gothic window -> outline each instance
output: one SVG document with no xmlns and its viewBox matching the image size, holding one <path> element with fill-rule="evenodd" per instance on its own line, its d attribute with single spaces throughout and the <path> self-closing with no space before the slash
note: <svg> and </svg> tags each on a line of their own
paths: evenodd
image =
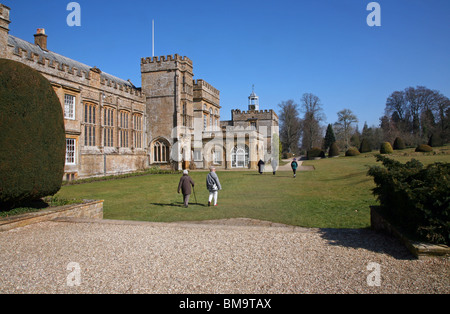
<svg viewBox="0 0 450 314">
<path fill-rule="evenodd" d="M 209 113 L 209 125 L 211 131 L 213 127 L 213 112 L 212 108 L 210 108 Z"/>
<path fill-rule="evenodd" d="M 129 125 L 129 113 L 125 111 L 120 111 L 119 114 L 119 147 L 124 147 L 122 148 L 128 147 L 129 131 L 128 127 Z"/>
<path fill-rule="evenodd" d="M 142 148 L 142 132 L 143 134 L 142 127 L 142 115 L 140 114 L 134 114 L 133 117 L 133 143 L 135 148 Z"/>
<path fill-rule="evenodd" d="M 107 147 L 113 147 L 114 145 L 114 110 L 113 108 L 105 107 L 104 112 L 104 146 Z"/>
<path fill-rule="evenodd" d="M 169 162 L 169 147 L 164 141 L 160 140 L 155 142 L 153 146 L 154 158 L 154 162 L 157 163 L 162 163 Z"/>
<path fill-rule="evenodd" d="M 84 106 L 84 145 L 87 146 L 95 146 L 96 144 L 96 106 L 93 104 L 89 103 L 85 103 Z"/>
</svg>

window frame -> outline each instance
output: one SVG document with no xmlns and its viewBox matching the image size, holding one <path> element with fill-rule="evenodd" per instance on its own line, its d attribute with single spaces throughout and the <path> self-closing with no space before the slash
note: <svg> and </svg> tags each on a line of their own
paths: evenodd
<svg viewBox="0 0 450 314">
<path fill-rule="evenodd" d="M 66 138 L 66 146 L 65 161 L 65 165 L 76 165 L 77 163 L 76 153 L 77 149 L 76 148 L 77 140 L 74 138 Z M 69 144 L 69 142 L 74 142 L 71 144 Z"/>
<path fill-rule="evenodd" d="M 66 93 L 64 93 L 64 119 L 71 120 L 75 120 L 76 114 L 76 100 L 77 96 L 72 94 Z M 73 99 L 74 100 L 70 103 L 69 104 L 68 99 L 69 97 Z"/>
</svg>

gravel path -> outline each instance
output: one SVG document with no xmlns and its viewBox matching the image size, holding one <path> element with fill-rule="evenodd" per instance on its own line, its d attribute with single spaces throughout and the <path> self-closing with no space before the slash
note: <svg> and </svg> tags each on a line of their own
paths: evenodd
<svg viewBox="0 0 450 314">
<path fill-rule="evenodd" d="M 0 233 L 0 293 L 222 293 L 226 294 L 334 293 L 450 293 L 449 259 L 416 260 L 397 240 L 369 230 L 348 230 L 306 229 L 253 221 L 248 219 L 239 219 L 216 222 L 159 224 L 138 222 L 78 220 L 77 223 L 66 221 L 45 222 Z M 375 270 L 367 268 L 370 263 L 377 263 L 380 267 L 380 286 L 369 286 L 367 282 Z M 75 265 L 80 269 L 68 267 Z"/>
</svg>

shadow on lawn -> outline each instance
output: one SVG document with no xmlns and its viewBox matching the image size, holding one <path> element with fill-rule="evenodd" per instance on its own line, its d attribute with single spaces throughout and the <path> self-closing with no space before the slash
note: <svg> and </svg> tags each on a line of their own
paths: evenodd
<svg viewBox="0 0 450 314">
<path fill-rule="evenodd" d="M 184 207 L 184 203 L 182 202 L 179 202 L 175 203 L 150 203 L 150 205 L 152 205 L 164 207 Z M 191 206 L 194 205 L 203 206 L 203 207 L 207 206 L 207 205 L 199 203 L 193 203 L 189 202 L 190 207 Z"/>
<path fill-rule="evenodd" d="M 387 254 L 399 260 L 414 260 L 416 259 L 400 241 L 394 237 L 383 234 L 370 229 L 329 229 L 325 228 L 318 230 L 322 238 L 328 241 L 328 245 L 346 247 L 356 249 L 363 249 L 377 253 Z"/>
</svg>

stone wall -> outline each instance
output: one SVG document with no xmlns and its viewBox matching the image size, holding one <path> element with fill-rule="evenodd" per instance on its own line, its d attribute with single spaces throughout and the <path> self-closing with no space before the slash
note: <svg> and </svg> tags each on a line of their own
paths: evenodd
<svg viewBox="0 0 450 314">
<path fill-rule="evenodd" d="M 80 218 L 103 219 L 103 200 L 96 201 L 86 201 L 82 204 L 74 205 L 68 205 L 26 214 L 9 217 L 0 219 L 0 232 L 10 230 L 15 228 L 22 227 L 32 224 L 56 219 L 59 218 Z"/>
</svg>

